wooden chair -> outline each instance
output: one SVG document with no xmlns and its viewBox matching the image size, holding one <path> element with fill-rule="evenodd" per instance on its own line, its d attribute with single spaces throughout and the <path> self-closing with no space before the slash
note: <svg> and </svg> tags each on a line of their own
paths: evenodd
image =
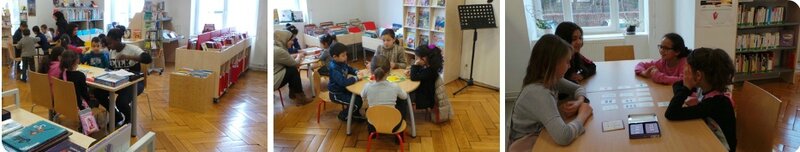
<svg viewBox="0 0 800 152">
<path fill-rule="evenodd" d="M 21 57 L 17 57 L 17 55 L 15 51 L 16 47 L 11 43 L 13 42 L 8 42 L 7 44 L 8 46 L 9 58 L 11 58 L 11 67 L 10 65 L 11 71 L 10 70 L 11 76 L 11 78 L 14 79 L 18 73 L 17 69 L 21 67 L 18 67 L 21 62 Z"/>
<path fill-rule="evenodd" d="M 74 85 L 72 82 L 62 80 L 52 77 L 49 78 L 52 83 L 53 87 L 54 108 L 57 113 L 64 115 L 67 119 L 76 120 L 80 120 L 79 114 L 79 110 L 78 105 L 76 101 L 77 97 Z"/>
<path fill-rule="evenodd" d="M 381 105 L 377 106 L 373 106 L 368 108 L 366 113 L 369 123 L 375 127 L 375 132 L 371 132 L 368 139 L 367 147 L 367 151 L 371 150 L 370 149 L 372 137 L 381 134 L 393 134 L 397 137 L 400 142 L 400 148 L 401 152 L 405 150 L 403 144 L 404 142 L 402 137 L 407 125 L 406 124 L 405 120 L 402 120 L 402 117 L 399 111 L 392 106 L 386 106 Z M 396 131 L 392 131 L 399 121 L 401 124 L 400 128 Z"/>
<path fill-rule="evenodd" d="M 129 152 L 137 152 L 142 151 L 155 152 L 155 139 L 156 141 L 155 133 L 151 132 L 149 132 L 143 136 L 133 145 L 126 151 Z M 148 149 L 143 149 L 146 148 Z"/>
<path fill-rule="evenodd" d="M 98 141 L 87 149 L 87 152 L 96 152 L 109 150 L 110 151 L 118 152 L 127 151 L 130 146 L 131 132 L 131 128 L 130 124 L 126 124 L 115 131 L 111 133 L 102 139 Z"/>
<path fill-rule="evenodd" d="M 742 94 L 735 99 L 735 110 L 737 114 L 736 129 L 737 133 L 738 145 L 737 147 L 731 147 L 737 149 L 737 151 L 771 151 L 774 137 L 772 130 L 764 128 L 775 128 L 778 120 L 779 109 L 781 102 L 779 99 L 761 88 L 749 82 L 745 81 L 740 92 Z"/>
<path fill-rule="evenodd" d="M 604 51 L 604 52 L 605 61 L 612 61 L 627 60 L 631 60 L 635 59 L 634 52 L 634 47 L 631 45 L 624 45 L 620 46 L 605 46 Z"/>
<path fill-rule="evenodd" d="M 285 108 L 284 101 L 281 90 L 280 89 L 282 88 L 276 87 L 275 90 L 278 91 L 278 96 L 279 96 L 282 108 Z"/>
<path fill-rule="evenodd" d="M 53 96 L 51 87 L 50 82 L 49 75 L 35 72 L 33 71 L 29 71 L 29 80 L 28 84 L 31 92 L 37 92 L 37 95 L 31 95 L 31 100 L 35 105 L 31 107 L 31 111 L 33 111 L 33 108 L 37 106 L 41 106 L 46 108 L 50 110 L 54 109 L 53 100 Z M 52 115 L 47 116 L 52 120 Z"/>
<path fill-rule="evenodd" d="M 147 87 L 147 82 L 149 74 L 148 68 L 146 67 L 149 67 L 149 64 L 140 64 L 140 69 L 143 74 L 143 81 L 142 81 Z M 144 91 L 139 94 L 141 95 L 145 95 L 146 98 L 148 103 L 148 107 L 150 111 L 150 114 L 151 120 L 154 120 L 154 115 L 152 109 L 152 105 L 149 96 L 150 95 L 143 90 Z"/>
</svg>

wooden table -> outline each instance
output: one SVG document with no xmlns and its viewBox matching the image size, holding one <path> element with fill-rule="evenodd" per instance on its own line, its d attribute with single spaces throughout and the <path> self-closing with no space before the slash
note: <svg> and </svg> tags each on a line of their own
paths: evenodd
<svg viewBox="0 0 800 152">
<path fill-rule="evenodd" d="M 311 80 L 313 79 L 312 74 L 313 71 L 312 64 L 320 61 L 318 57 L 311 55 L 313 56 L 306 56 L 302 62 L 301 64 L 304 65 L 306 65 L 307 70 L 307 76 L 309 80 Z M 314 81 L 310 81 L 310 88 L 312 88 L 311 94 L 312 92 L 312 97 L 314 97 L 316 96 L 316 92 L 313 90 L 314 86 Z"/>
<path fill-rule="evenodd" d="M 137 122 L 137 105 L 138 85 L 135 85 L 139 82 L 144 80 L 141 78 L 136 80 L 130 81 L 121 85 L 114 87 L 96 83 L 92 81 L 87 81 L 87 85 L 91 87 L 107 91 L 110 93 L 109 96 L 110 100 L 108 114 L 109 120 L 114 120 L 114 121 L 109 121 L 108 126 L 112 132 L 113 131 L 116 130 L 115 125 L 115 112 L 113 112 L 113 109 L 116 109 L 116 105 L 117 91 L 121 90 L 129 86 L 133 86 L 132 92 L 133 94 L 133 98 L 131 101 L 131 116 L 130 121 L 132 126 L 131 137 L 136 136 L 137 128 L 136 130 Z M 86 74 L 87 78 L 94 78 L 101 75 L 106 73 L 104 69 L 82 64 L 76 68 Z"/>
<path fill-rule="evenodd" d="M 28 126 L 39 121 L 46 121 L 50 123 L 63 128 L 72 133 L 71 134 L 68 139 L 71 142 L 75 143 L 75 144 L 84 148 L 88 148 L 92 142 L 94 142 L 96 139 L 89 137 L 78 131 L 73 130 L 53 122 L 37 115 L 16 106 L 15 104 L 11 106 L 3 107 L 3 109 L 8 110 L 11 114 L 13 120 L 19 123 L 24 126 Z"/>
<path fill-rule="evenodd" d="M 347 130 L 346 134 L 351 135 L 352 111 L 353 106 L 356 95 L 360 95 L 360 94 L 364 87 L 370 80 L 366 79 L 362 79 L 355 83 L 346 87 L 348 91 L 352 93 L 351 99 L 349 105 L 347 119 Z M 412 81 L 409 77 L 405 80 L 397 83 L 400 88 L 406 92 L 410 92 L 416 90 L 420 83 L 419 81 Z M 409 110 L 409 116 L 411 128 L 412 129 L 411 134 L 412 137 L 416 137 L 416 130 L 415 126 L 414 113 L 410 97 L 407 101 L 407 103 Z M 405 75 L 405 69 L 395 69 L 391 71 L 391 74 L 401 75 Z M 366 103 L 362 103 L 362 106 Z"/>
<path fill-rule="evenodd" d="M 650 79 L 636 76 L 634 72 L 635 65 L 643 60 L 628 60 L 626 61 L 596 62 L 598 74 L 586 80 L 582 83 L 588 90 L 587 98 L 591 100 L 591 104 L 594 110 L 593 116 L 588 119 L 585 125 L 585 133 L 579 136 L 569 146 L 560 146 L 556 144 L 546 130 L 542 131 L 532 151 L 726 151 L 725 148 L 702 120 L 698 119 L 679 121 L 668 120 L 663 116 L 667 107 L 659 107 L 657 103 L 671 100 L 673 94 L 670 85 L 663 85 L 655 83 Z M 661 137 L 640 139 L 628 139 L 627 115 L 632 114 L 647 114 L 652 113 L 657 115 L 661 131 Z M 649 92 L 652 97 L 652 101 L 646 101 L 655 104 L 651 107 L 625 109 L 621 101 L 630 97 L 620 97 L 620 93 Z M 602 121 L 622 120 L 625 125 L 625 129 L 606 132 L 602 132 Z M 605 94 L 616 94 L 616 103 L 606 104 L 602 103 Z M 647 86 L 627 89 L 618 89 L 619 86 L 634 86 L 638 84 L 647 84 Z M 604 111 L 602 107 L 606 105 L 618 105 L 618 109 L 614 110 Z M 613 90 L 603 90 L 608 87 L 613 87 Z M 649 98 L 646 96 L 639 96 L 638 98 Z"/>
</svg>

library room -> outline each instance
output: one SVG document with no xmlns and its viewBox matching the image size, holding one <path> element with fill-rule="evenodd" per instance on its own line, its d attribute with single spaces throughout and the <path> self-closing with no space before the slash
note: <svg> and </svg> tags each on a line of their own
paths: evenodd
<svg viewBox="0 0 800 152">
<path fill-rule="evenodd" d="M 0 4 L 2 9 L 2 135 L 3 151 L 263 151 L 267 151 L 267 76 L 267 0 L 3 0 Z"/>
<path fill-rule="evenodd" d="M 800 146 L 797 129 L 800 100 L 800 68 L 798 61 L 798 33 L 800 29 L 800 9 L 796 0 L 681 0 L 673 1 L 647 0 L 510 0 L 505 5 L 507 22 L 505 40 L 505 116 L 509 123 L 505 127 L 505 150 L 511 151 L 797 151 Z"/>
<path fill-rule="evenodd" d="M 274 151 L 371 151 L 499 151 L 500 123 L 500 30 L 502 25 L 494 22 L 501 19 L 500 1 L 466 0 L 288 0 L 270 4 L 273 14 L 273 78 L 271 102 L 274 106 Z"/>
</svg>

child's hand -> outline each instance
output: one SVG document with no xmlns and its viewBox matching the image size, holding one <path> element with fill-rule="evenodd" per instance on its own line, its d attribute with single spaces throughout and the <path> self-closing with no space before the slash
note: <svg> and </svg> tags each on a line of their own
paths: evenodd
<svg viewBox="0 0 800 152">
<path fill-rule="evenodd" d="M 583 76 L 577 73 L 573 73 L 570 77 L 571 80 L 577 81 L 581 81 L 583 80 Z"/>
<path fill-rule="evenodd" d="M 566 118 L 570 118 L 576 115 L 578 111 L 578 110 L 583 102 L 577 101 L 577 100 L 575 101 L 568 101 L 560 105 L 559 106 L 559 111 L 561 111 L 562 115 L 562 117 Z"/>
<path fill-rule="evenodd" d="M 698 101 L 697 97 L 689 97 L 686 99 L 684 104 L 690 107 L 690 106 L 694 106 L 698 104 L 699 101 Z"/>
<path fill-rule="evenodd" d="M 390 62 L 390 68 L 393 69 L 397 68 L 395 63 L 394 62 Z"/>
<path fill-rule="evenodd" d="M 404 72 L 405 76 L 410 77 L 410 73 L 411 75 L 410 70 L 406 69 Z"/>
<path fill-rule="evenodd" d="M 657 68 L 652 68 L 649 70 L 649 74 L 648 74 L 650 77 L 654 76 L 659 72 Z"/>
<path fill-rule="evenodd" d="M 649 78 L 651 75 L 650 74 L 653 69 L 656 69 L 653 67 L 648 67 L 647 69 L 639 73 L 640 75 L 646 78 Z"/>
</svg>

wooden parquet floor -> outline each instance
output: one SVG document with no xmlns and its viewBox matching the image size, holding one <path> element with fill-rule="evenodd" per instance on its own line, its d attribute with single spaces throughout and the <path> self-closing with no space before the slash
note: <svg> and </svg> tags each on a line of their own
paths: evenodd
<svg viewBox="0 0 800 152">
<path fill-rule="evenodd" d="M 136 128 L 140 137 L 150 131 L 156 133 L 156 151 L 235 151 L 239 152 L 248 151 L 267 151 L 267 127 L 268 123 L 267 104 L 267 72 L 250 70 L 240 78 L 239 82 L 231 87 L 226 94 L 222 96 L 221 101 L 213 106 L 207 113 L 196 113 L 169 107 L 168 103 L 169 73 L 174 69 L 170 63 L 161 77 L 157 74 L 150 75 L 145 93 L 139 96 L 137 105 L 138 121 Z M 22 107 L 30 111 L 32 104 L 30 97 L 31 93 L 27 85 L 17 80 L 10 79 L 9 67 L 4 65 L 2 75 L 3 82 L 2 91 L 19 88 L 21 93 Z M 37 106 L 33 112 L 41 116 L 46 116 L 46 109 Z M 78 123 L 76 122 L 61 121 L 65 126 L 77 129 Z M 13 104 L 13 98 L 3 98 L 3 106 Z M 154 118 L 152 121 L 146 96 L 148 93 Z M 95 139 L 100 139 L 105 135 L 93 135 Z M 132 142 L 137 141 L 134 136 Z"/>
<path fill-rule="evenodd" d="M 465 82 L 458 80 L 450 83 L 446 86 L 449 93 L 455 116 L 450 121 L 439 124 L 434 123 L 430 120 L 426 111 L 422 110 L 415 111 L 415 118 L 417 122 L 417 138 L 406 137 L 406 143 L 403 148 L 412 151 L 499 151 L 500 126 L 499 91 L 478 87 L 471 87 L 456 96 L 452 96 L 452 93 L 464 86 Z M 353 124 L 352 135 L 346 135 L 346 122 L 338 120 L 336 116 L 342 107 L 337 104 L 326 104 L 327 108 L 322 113 L 320 123 L 316 122 L 317 104 L 322 101 L 317 98 L 314 102 L 301 106 L 295 105 L 288 97 L 288 86 L 282 89 L 286 107 L 281 107 L 277 91 L 273 97 L 274 101 L 275 120 L 274 151 L 366 151 L 368 133 L 367 128 L 367 122 Z M 400 147 L 394 141 L 394 136 L 386 135 L 380 135 L 379 139 L 373 140 L 372 151 L 397 151 Z M 305 71 L 301 71 L 307 94 L 309 94 L 307 77 L 305 75 Z M 358 69 L 364 69 L 363 64 L 354 64 Z M 324 87 L 328 82 L 323 82 Z"/>
</svg>

